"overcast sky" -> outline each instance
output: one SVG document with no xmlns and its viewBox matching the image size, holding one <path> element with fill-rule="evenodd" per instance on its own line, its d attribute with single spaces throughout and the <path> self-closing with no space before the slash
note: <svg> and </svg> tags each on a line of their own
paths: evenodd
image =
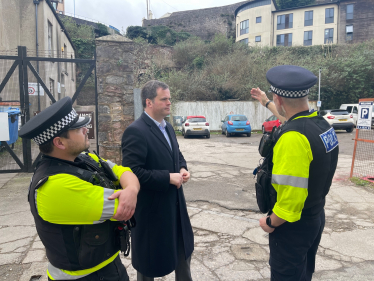
<svg viewBox="0 0 374 281">
<path fill-rule="evenodd" d="M 126 31 L 127 26 L 133 25 L 137 25 L 141 26 L 143 17 L 146 17 L 146 0 L 65 0 L 65 12 L 69 14 L 74 14 L 74 1 L 75 3 L 75 15 L 84 17 L 98 21 L 115 27 L 122 31 L 122 29 Z M 168 12 L 172 12 L 223 6 L 233 4 L 244 0 L 150 0 L 151 10 L 155 18 L 159 18 Z"/>
</svg>

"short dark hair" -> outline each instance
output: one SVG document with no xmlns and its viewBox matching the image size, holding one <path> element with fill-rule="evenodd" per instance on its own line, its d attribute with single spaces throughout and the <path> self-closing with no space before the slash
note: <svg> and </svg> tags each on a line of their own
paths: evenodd
<svg viewBox="0 0 374 281">
<path fill-rule="evenodd" d="M 141 91 L 141 97 L 143 108 L 146 108 L 146 99 L 149 99 L 153 101 L 154 99 L 157 95 L 157 89 L 161 88 L 164 90 L 168 89 L 169 87 L 168 85 L 160 81 L 156 80 L 150 80 L 144 85 Z"/>
<path fill-rule="evenodd" d="M 46 154 L 46 155 L 50 154 L 53 150 L 54 145 L 53 143 L 53 139 L 56 137 L 60 137 L 67 138 L 68 140 L 69 136 L 69 133 L 68 135 L 69 130 L 67 130 L 63 132 L 56 136 L 51 140 L 47 142 L 46 142 L 39 146 L 39 149 L 42 154 Z"/>
</svg>

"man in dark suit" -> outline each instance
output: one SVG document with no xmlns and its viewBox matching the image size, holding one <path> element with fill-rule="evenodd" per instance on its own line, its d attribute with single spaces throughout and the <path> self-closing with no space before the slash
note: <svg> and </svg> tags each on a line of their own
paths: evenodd
<svg viewBox="0 0 374 281">
<path fill-rule="evenodd" d="M 130 167 L 138 178 L 141 186 L 138 196 L 138 201 L 135 213 L 137 224 L 131 233 L 132 245 L 132 263 L 137 272 L 137 281 L 152 281 L 156 277 L 164 276 L 175 270 L 175 281 L 191 281 L 190 262 L 194 246 L 194 240 L 193 233 L 187 210 L 182 184 L 188 181 L 190 176 L 185 159 L 180 151 L 174 130 L 170 124 L 163 119 L 170 114 L 170 91 L 167 84 L 153 80 L 146 83 L 142 89 L 141 94 L 144 111 L 140 118 L 130 125 L 125 131 L 122 138 L 123 165 Z"/>
</svg>

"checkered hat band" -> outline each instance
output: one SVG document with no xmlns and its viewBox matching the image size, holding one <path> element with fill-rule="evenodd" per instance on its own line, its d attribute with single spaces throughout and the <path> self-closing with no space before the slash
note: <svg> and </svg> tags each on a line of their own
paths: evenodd
<svg viewBox="0 0 374 281">
<path fill-rule="evenodd" d="M 275 87 L 271 85 L 270 87 L 271 91 L 280 96 L 288 98 L 300 98 L 308 95 L 310 89 L 303 90 L 297 91 L 293 91 L 283 90 Z"/>
<path fill-rule="evenodd" d="M 74 109 L 70 112 L 70 113 L 54 124 L 37 136 L 33 138 L 34 141 L 39 145 L 40 145 L 50 140 L 60 133 L 64 128 L 69 127 L 70 124 L 77 119 L 78 115 Z"/>
</svg>

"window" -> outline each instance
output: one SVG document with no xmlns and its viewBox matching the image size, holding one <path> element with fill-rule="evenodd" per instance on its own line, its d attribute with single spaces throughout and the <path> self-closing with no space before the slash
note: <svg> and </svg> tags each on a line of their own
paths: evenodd
<svg viewBox="0 0 374 281">
<path fill-rule="evenodd" d="M 72 62 L 70 63 L 71 67 L 71 80 L 74 81 L 74 71 L 73 73 L 74 67 L 74 63 Z M 73 55 L 71 55 L 71 59 L 73 59 Z"/>
<path fill-rule="evenodd" d="M 57 7 L 57 3 L 56 2 L 52 2 L 53 7 L 56 11 Z"/>
<path fill-rule="evenodd" d="M 312 26 L 313 24 L 313 11 L 306 11 L 305 13 L 305 17 L 304 26 Z"/>
<path fill-rule="evenodd" d="M 277 35 L 277 41 L 276 45 L 279 46 L 292 46 L 292 33 L 288 33 L 290 34 L 285 34 Z"/>
<path fill-rule="evenodd" d="M 354 4 L 353 6 L 353 4 L 349 4 L 348 6 L 347 4 L 346 13 L 346 19 L 348 20 L 353 19 Z"/>
<path fill-rule="evenodd" d="M 293 26 L 293 14 L 285 14 L 287 15 L 283 15 L 277 16 L 277 30 L 292 28 Z"/>
<path fill-rule="evenodd" d="M 52 25 L 48 20 L 48 53 L 50 57 L 53 57 L 53 42 Z"/>
<path fill-rule="evenodd" d="M 240 35 L 249 33 L 249 20 L 245 20 L 245 21 L 240 22 Z"/>
<path fill-rule="evenodd" d="M 247 117 L 245 116 L 231 116 L 231 121 L 247 121 Z"/>
<path fill-rule="evenodd" d="M 312 37 L 313 31 L 305 31 L 304 34 L 304 46 L 311 46 L 312 44 Z"/>
<path fill-rule="evenodd" d="M 346 41 L 352 41 L 353 39 L 353 25 L 347 25 L 346 28 Z"/>
<path fill-rule="evenodd" d="M 240 42 L 246 44 L 248 44 L 248 38 L 246 38 L 239 41 Z"/>
<path fill-rule="evenodd" d="M 49 80 L 50 84 L 49 86 L 49 90 L 53 97 L 54 95 L 55 97 L 54 88 L 54 80 L 50 78 Z"/>
<path fill-rule="evenodd" d="M 330 28 L 332 29 L 325 29 L 325 33 L 324 42 L 325 44 L 332 43 L 333 43 L 333 30 L 335 29 Z"/>
<path fill-rule="evenodd" d="M 333 23 L 334 21 L 334 8 L 327 8 L 325 11 L 325 21 L 326 25 L 328 23 Z"/>
<path fill-rule="evenodd" d="M 262 17 L 260 16 L 261 17 L 256 17 L 256 23 L 261 23 L 262 21 Z"/>
<path fill-rule="evenodd" d="M 255 38 L 255 42 L 261 42 L 261 36 L 256 36 Z"/>
<path fill-rule="evenodd" d="M 67 59 L 67 50 L 68 52 L 66 44 L 64 44 L 64 58 Z M 65 61 L 64 66 L 65 73 L 67 73 L 67 61 L 66 63 Z"/>
</svg>

